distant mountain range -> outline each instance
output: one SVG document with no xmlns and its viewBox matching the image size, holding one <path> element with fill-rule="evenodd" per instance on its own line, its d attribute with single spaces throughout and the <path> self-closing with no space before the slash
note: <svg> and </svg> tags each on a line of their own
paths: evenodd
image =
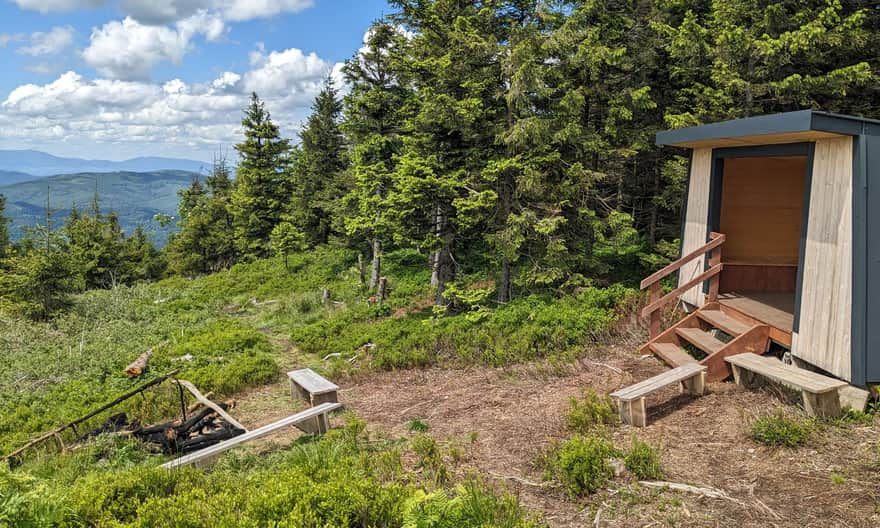
<svg viewBox="0 0 880 528">
<path fill-rule="evenodd" d="M 197 173 L 184 171 L 162 170 L 164 171 L 140 172 L 84 173 L 44 177 L 5 185 L 6 178 L 17 173 L 0 172 L 0 193 L 7 198 L 6 215 L 12 219 L 12 236 L 19 239 L 23 234 L 21 228 L 45 223 L 45 207 L 49 197 L 55 225 L 61 225 L 74 206 L 83 209 L 88 207 L 97 191 L 101 208 L 105 212 L 112 210 L 118 214 L 122 228 L 129 234 L 140 225 L 150 233 L 157 244 L 164 245 L 175 226 L 162 227 L 153 219 L 157 213 L 177 217 L 178 191 L 190 185 L 192 179 Z"/>
<path fill-rule="evenodd" d="M 141 157 L 123 161 L 92 160 L 75 158 L 64 158 L 33 150 L 0 150 L 0 186 L 24 181 L 21 175 L 37 177 L 65 174 L 116 172 L 151 172 L 173 170 L 206 173 L 210 171 L 212 164 L 195 160 L 155 157 Z"/>
</svg>

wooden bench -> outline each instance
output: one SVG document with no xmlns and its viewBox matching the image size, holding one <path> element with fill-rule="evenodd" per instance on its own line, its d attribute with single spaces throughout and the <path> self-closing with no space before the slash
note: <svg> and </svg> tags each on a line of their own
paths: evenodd
<svg viewBox="0 0 880 528">
<path fill-rule="evenodd" d="M 749 388 L 753 387 L 758 384 L 757 374 L 774 382 L 802 391 L 804 406 L 808 414 L 812 416 L 829 417 L 841 415 L 841 408 L 838 390 L 848 385 L 846 382 L 783 363 L 774 357 L 766 357 L 751 353 L 746 353 L 726 357 L 725 361 L 731 364 L 736 384 Z"/>
<path fill-rule="evenodd" d="M 161 466 L 165 468 L 175 468 L 193 464 L 208 464 L 224 452 L 244 443 L 264 436 L 290 426 L 298 426 L 311 420 L 320 420 L 325 426 L 326 432 L 327 417 L 329 413 L 343 407 L 337 403 L 324 403 L 278 421 L 253 430 L 241 435 L 168 462 Z"/>
<path fill-rule="evenodd" d="M 291 384 L 291 393 L 293 398 L 302 397 L 312 408 L 325 403 L 338 403 L 338 398 L 337 394 L 339 387 L 310 369 L 306 368 L 287 373 Z M 325 429 L 320 419 L 316 419 L 297 424 L 298 428 L 309 434 L 323 433 Z"/>
<path fill-rule="evenodd" d="M 707 374 L 707 367 L 696 363 L 688 363 L 628 387 L 619 390 L 609 395 L 617 402 L 621 421 L 637 427 L 646 427 L 646 396 L 663 388 L 676 383 L 680 383 L 680 391 L 687 394 L 698 395 L 704 394 Z"/>
</svg>

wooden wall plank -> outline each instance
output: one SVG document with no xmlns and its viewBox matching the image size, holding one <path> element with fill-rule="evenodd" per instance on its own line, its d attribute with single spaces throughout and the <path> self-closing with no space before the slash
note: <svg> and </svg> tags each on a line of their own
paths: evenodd
<svg viewBox="0 0 880 528">
<path fill-rule="evenodd" d="M 792 355 L 846 380 L 851 380 L 852 253 L 852 166 L 852 137 L 821 140 L 816 142 L 803 270 L 799 332 L 793 335 Z"/>
<path fill-rule="evenodd" d="M 712 148 L 694 149 L 692 157 L 685 224 L 682 246 L 682 256 L 707 244 L 707 227 L 709 203 L 709 193 L 712 159 Z M 679 272 L 679 286 L 683 285 L 700 275 L 705 269 L 705 257 L 701 257 L 683 266 Z M 696 306 L 702 306 L 704 299 L 703 291 L 701 286 L 696 286 L 683 294 L 681 298 L 687 302 Z"/>
<path fill-rule="evenodd" d="M 768 264 L 797 266 L 799 258 L 804 190 L 806 175 L 806 156 L 792 156 L 788 157 L 767 157 L 733 158 L 725 160 L 721 204 L 719 231 L 725 234 L 727 238 L 723 248 L 723 259 L 725 263 L 731 262 L 756 265 Z"/>
</svg>

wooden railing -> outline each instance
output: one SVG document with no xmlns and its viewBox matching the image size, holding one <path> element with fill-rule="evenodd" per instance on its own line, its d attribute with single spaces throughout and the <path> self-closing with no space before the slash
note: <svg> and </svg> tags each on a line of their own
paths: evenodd
<svg viewBox="0 0 880 528">
<path fill-rule="evenodd" d="M 641 290 L 650 289 L 648 305 L 641 312 L 642 316 L 650 319 L 650 334 L 652 339 L 661 333 L 661 313 L 663 308 L 678 299 L 680 295 L 708 280 L 709 288 L 706 297 L 706 302 L 714 302 L 718 298 L 720 274 L 723 269 L 721 258 L 721 247 L 726 239 L 724 234 L 713 232 L 709 234 L 709 242 L 665 267 L 642 281 L 640 285 Z M 709 265 L 706 271 L 667 294 L 662 295 L 661 280 L 677 271 L 688 263 L 709 253 Z"/>
</svg>

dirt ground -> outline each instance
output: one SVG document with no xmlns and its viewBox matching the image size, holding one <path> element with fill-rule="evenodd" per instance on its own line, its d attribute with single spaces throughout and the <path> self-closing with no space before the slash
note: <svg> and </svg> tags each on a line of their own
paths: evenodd
<svg viewBox="0 0 880 528">
<path fill-rule="evenodd" d="M 562 367 L 539 363 L 504 369 L 475 368 L 462 370 L 439 368 L 372 373 L 341 381 L 340 400 L 366 422 L 373 433 L 394 437 L 407 437 L 409 420 L 417 419 L 429 424 L 429 431 L 442 445 L 459 447 L 465 454 L 453 468 L 458 475 L 474 472 L 517 495 L 525 507 L 540 514 L 553 527 L 707 526 L 846 527 L 880 526 L 880 426 L 830 426 L 815 434 L 805 447 L 772 449 L 754 443 L 745 435 L 750 418 L 785 404 L 770 390 L 748 391 L 729 383 L 710 383 L 707 395 L 699 398 L 680 396 L 674 386 L 649 398 L 648 427 L 640 429 L 622 425 L 613 430 L 615 446 L 627 447 L 633 435 L 660 447 L 665 481 L 721 489 L 724 498 L 711 498 L 691 493 L 645 487 L 624 475 L 612 482 L 607 489 L 580 501 L 570 501 L 558 487 L 543 481 L 536 461 L 552 442 L 567 437 L 563 419 L 569 400 L 588 387 L 605 394 L 665 370 L 654 358 L 634 356 L 631 348 L 609 348 Z M 279 382 L 244 395 L 235 413 L 248 427 L 265 424 L 291 414 L 301 403 L 292 404 L 288 386 Z M 281 441 L 296 433 L 282 433 Z"/>
</svg>

